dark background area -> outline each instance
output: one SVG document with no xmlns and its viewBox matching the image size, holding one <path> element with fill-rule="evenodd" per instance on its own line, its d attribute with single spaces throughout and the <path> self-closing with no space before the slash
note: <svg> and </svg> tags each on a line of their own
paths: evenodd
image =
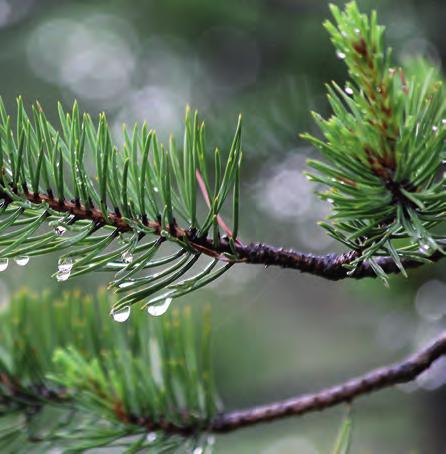
<svg viewBox="0 0 446 454">
<path fill-rule="evenodd" d="M 16 96 L 23 95 L 27 107 L 38 98 L 52 120 L 56 120 L 56 101 L 61 100 L 68 109 L 76 98 L 82 109 L 95 114 L 105 110 L 120 142 L 120 124 L 147 121 L 165 140 L 171 131 L 179 137 L 186 104 L 198 109 L 207 126 L 209 146 L 227 149 L 240 111 L 244 116 L 244 164 L 242 177 L 241 238 L 245 241 L 261 241 L 316 253 L 340 250 L 316 224 L 328 214 L 328 207 L 314 196 L 314 186 L 302 176 L 306 158 L 317 154 L 297 136 L 304 131 L 316 132 L 309 111 L 327 112 L 324 84 L 332 80 L 343 81 L 347 75 L 321 24 L 330 15 L 327 1 L 272 0 L 242 1 L 238 0 L 84 1 L 0 0 L 0 94 L 13 117 Z M 439 263 L 410 273 L 410 278 L 392 277 L 389 290 L 377 281 L 331 283 L 291 271 L 239 265 L 211 287 L 180 300 L 176 304 L 212 304 L 214 324 L 214 359 L 221 398 L 228 409 L 266 402 L 314 390 L 397 359 L 418 348 L 445 327 L 446 303 L 445 267 Z M 440 453 L 446 450 L 444 424 L 446 409 L 446 361 L 440 360 L 415 382 L 365 398 L 354 403 L 353 453 Z M 442 65 L 446 58 L 445 1 L 392 1 L 358 2 L 365 12 L 376 7 L 397 61 L 421 54 Z M 257 427 L 217 438 L 216 453 L 316 453 L 329 451 L 345 410 L 339 407 L 322 413 Z M 50 289 L 57 293 L 77 286 L 90 293 L 107 282 L 107 276 L 98 274 L 60 284 L 49 277 L 57 268 L 57 256 L 33 259 L 25 269 L 13 266 L 0 275 L 0 304 L 6 305 L 12 292 L 24 286 L 37 290 Z"/>
</svg>

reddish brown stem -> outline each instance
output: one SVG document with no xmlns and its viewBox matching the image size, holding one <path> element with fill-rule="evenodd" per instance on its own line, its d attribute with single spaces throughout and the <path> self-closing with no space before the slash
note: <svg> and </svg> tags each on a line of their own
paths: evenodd
<svg viewBox="0 0 446 454">
<path fill-rule="evenodd" d="M 278 266 L 292 269 L 322 277 L 329 280 L 339 280 L 347 278 L 358 279 L 368 277 L 377 277 L 369 262 L 362 262 L 355 269 L 354 273 L 348 275 L 348 269 L 345 267 L 359 256 L 354 251 L 341 254 L 330 254 L 317 256 L 289 249 L 285 249 L 259 243 L 242 244 L 237 242 L 231 247 L 228 239 L 223 238 L 217 246 L 211 237 L 198 237 L 193 230 L 173 225 L 167 228 L 170 234 L 178 238 L 187 238 L 190 244 L 199 251 L 214 258 L 221 258 L 227 260 L 222 254 L 227 253 L 236 256 L 236 262 L 269 266 Z M 122 232 L 131 231 L 132 228 L 123 217 L 110 211 L 106 216 L 97 208 L 90 209 L 74 202 L 64 200 L 62 201 L 45 194 L 35 194 L 28 193 L 20 195 L 35 203 L 47 203 L 53 213 L 72 213 L 77 219 L 90 220 L 99 226 L 107 225 L 115 228 Z M 391 257 L 378 257 L 374 260 L 388 274 L 396 274 L 401 272 Z M 148 220 L 146 224 L 156 236 L 161 234 L 161 225 L 158 221 Z M 409 269 L 421 266 L 422 262 L 407 259 L 402 261 L 405 268 Z M 432 261 L 437 261 L 445 256 L 438 251 L 427 257 Z M 10 201 L 8 195 L 0 191 L 0 198 Z"/>
</svg>

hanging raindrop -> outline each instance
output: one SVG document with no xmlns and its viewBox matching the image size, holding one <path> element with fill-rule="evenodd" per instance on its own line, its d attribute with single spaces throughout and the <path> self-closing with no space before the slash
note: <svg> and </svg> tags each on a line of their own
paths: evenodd
<svg viewBox="0 0 446 454">
<path fill-rule="evenodd" d="M 61 258 L 58 263 L 58 271 L 56 275 L 56 279 L 60 282 L 68 280 L 71 274 L 71 272 L 73 265 L 73 261 L 71 257 L 67 257 L 65 258 Z"/>
<path fill-rule="evenodd" d="M 57 226 L 54 230 L 56 235 L 60 237 L 64 235 L 65 234 L 67 229 L 65 227 L 61 226 Z"/>
<path fill-rule="evenodd" d="M 146 439 L 148 443 L 154 443 L 156 441 L 157 437 L 157 436 L 156 432 L 149 432 L 147 435 Z"/>
<path fill-rule="evenodd" d="M 59 259 L 58 264 L 58 271 L 61 272 L 66 272 L 70 273 L 73 267 L 73 259 L 70 257 L 67 257 Z"/>
<path fill-rule="evenodd" d="M 59 271 L 56 273 L 56 277 L 57 281 L 62 282 L 68 280 L 70 276 L 71 272 L 72 271 Z"/>
<path fill-rule="evenodd" d="M 345 90 L 346 94 L 350 95 L 349 96 L 353 95 L 353 93 L 354 93 L 352 88 L 350 87 L 346 87 Z"/>
<path fill-rule="evenodd" d="M 30 260 L 28 256 L 18 256 L 14 258 L 15 263 L 20 266 L 26 266 Z"/>
<path fill-rule="evenodd" d="M 133 256 L 131 252 L 130 251 L 126 251 L 122 254 L 121 258 L 123 262 L 129 264 L 133 262 Z"/>
<path fill-rule="evenodd" d="M 166 313 L 173 299 L 171 297 L 167 297 L 162 303 L 158 304 L 150 305 L 147 307 L 147 311 L 149 315 L 156 316 L 160 316 Z"/>
<path fill-rule="evenodd" d="M 430 255 L 432 251 L 429 242 L 425 241 L 421 241 L 419 244 L 419 252 L 425 255 Z"/>
<path fill-rule="evenodd" d="M 126 321 L 127 321 L 130 316 L 131 309 L 130 306 L 125 306 L 125 307 L 121 309 L 118 311 L 112 311 L 112 316 L 115 322 L 116 321 L 122 323 Z"/>
<path fill-rule="evenodd" d="M 129 287 L 133 285 L 133 281 L 127 281 L 125 282 L 124 282 L 120 284 L 119 283 L 119 288 L 125 288 Z"/>
<path fill-rule="evenodd" d="M 336 53 L 337 58 L 342 60 L 346 58 L 346 54 L 344 52 L 338 51 Z"/>
<path fill-rule="evenodd" d="M 8 268 L 9 260 L 6 258 L 1 258 L 0 261 L 0 272 L 4 271 Z"/>
</svg>

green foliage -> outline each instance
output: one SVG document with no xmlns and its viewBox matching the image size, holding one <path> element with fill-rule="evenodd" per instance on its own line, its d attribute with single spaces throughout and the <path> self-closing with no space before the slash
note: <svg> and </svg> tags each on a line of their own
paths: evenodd
<svg viewBox="0 0 446 454">
<path fill-rule="evenodd" d="M 323 135 L 323 139 L 304 134 L 320 151 L 326 162 L 310 161 L 310 165 L 319 172 L 308 177 L 329 188 L 319 195 L 332 204 L 333 211 L 331 224 L 323 223 L 329 234 L 360 254 L 358 259 L 351 264 L 351 269 L 364 260 L 369 260 L 377 274 L 385 280 L 385 274 L 373 258 L 382 255 L 390 255 L 404 274 L 401 257 L 423 261 L 435 251 L 443 251 L 444 234 L 436 228 L 442 221 L 446 206 L 445 179 L 442 173 L 442 164 L 446 134 L 445 103 L 445 91 L 438 71 L 421 60 L 406 63 L 401 67 L 393 66 L 390 49 L 385 48 L 383 39 L 384 27 L 378 25 L 376 12 L 372 12 L 370 18 L 360 13 L 355 2 L 347 3 L 344 12 L 332 4 L 331 8 L 336 24 L 326 21 L 325 26 L 336 49 L 337 56 L 346 64 L 350 78 L 344 89 L 334 82 L 328 86 L 328 100 L 334 113 L 326 120 L 315 112 L 314 117 Z"/>
<path fill-rule="evenodd" d="M 341 426 L 338 433 L 332 452 L 332 454 L 349 454 L 351 446 L 352 430 L 352 425 L 353 423 L 351 415 L 351 410 L 349 409 L 347 414 L 342 422 Z"/>
<path fill-rule="evenodd" d="M 179 149 L 171 136 L 167 147 L 159 143 L 155 131 L 135 125 L 131 132 L 123 128 L 124 145 L 120 148 L 114 145 L 105 114 L 100 114 L 98 127 L 88 114 L 81 115 L 75 102 L 71 114 L 65 113 L 59 104 L 60 133 L 49 123 L 39 104 L 33 106 L 31 119 L 27 114 L 19 97 L 15 130 L 0 98 L 0 260 L 1 268 L 5 267 L 9 258 L 26 261 L 26 257 L 67 250 L 60 258 L 57 279 L 61 281 L 93 271 L 115 271 L 116 276 L 111 285 L 121 296 L 116 305 L 116 310 L 124 309 L 143 299 L 149 305 L 181 296 L 205 285 L 226 271 L 230 265 L 214 270 L 219 254 L 206 248 L 200 243 L 212 229 L 212 246 L 217 249 L 221 238 L 219 215 L 228 196 L 233 193 L 233 231 L 225 230 L 230 246 L 236 241 L 238 220 L 239 174 L 241 159 L 241 118 L 224 166 L 219 149 L 214 152 L 214 162 L 210 164 L 205 141 L 205 128 L 196 114 L 191 118 L 190 111 L 186 112 L 183 146 Z M 180 279 L 196 262 L 202 252 L 211 256 L 212 261 L 203 271 L 185 280 Z M 155 257 L 165 239 L 175 243 L 178 252 L 162 257 Z M 154 274 L 144 275 L 144 271 L 163 265 L 170 266 Z M 197 178 L 208 207 L 198 203 L 199 195 Z M 154 299 L 153 294 L 165 289 L 165 294 Z M 41 230 L 44 225 L 51 225 L 52 231 Z M 212 179 L 209 166 L 217 170 Z M 158 235 L 157 239 L 149 239 L 152 234 Z"/>
<path fill-rule="evenodd" d="M 16 296 L 7 310 L 0 315 L 3 328 L 0 335 L 0 451 L 13 453 L 45 452 L 52 446 L 64 447 L 65 452 L 83 452 L 87 449 L 102 446 L 125 446 L 129 454 L 153 448 L 156 452 L 182 446 L 189 450 L 207 443 L 206 427 L 217 411 L 209 348 L 209 315 L 205 316 L 199 332 L 195 329 L 190 309 L 186 307 L 182 312 L 174 311 L 161 318 L 134 317 L 131 324 L 116 324 L 106 314 L 110 303 L 103 292 L 95 300 L 70 293 L 55 301 L 49 294 L 38 298 L 25 292 Z"/>
</svg>

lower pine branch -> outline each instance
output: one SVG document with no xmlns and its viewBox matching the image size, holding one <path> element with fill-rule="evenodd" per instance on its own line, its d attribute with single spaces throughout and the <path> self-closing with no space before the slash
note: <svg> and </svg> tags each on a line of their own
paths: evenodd
<svg viewBox="0 0 446 454">
<path fill-rule="evenodd" d="M 175 423 L 166 419 L 160 418 L 155 420 L 141 416 L 126 415 L 122 407 L 116 413 L 117 420 L 123 423 L 138 426 L 148 431 L 161 431 L 167 435 L 176 435 L 189 436 L 202 432 L 224 433 L 234 431 L 245 427 L 273 421 L 287 417 L 303 415 L 310 412 L 321 411 L 340 404 L 348 404 L 361 396 L 400 384 L 412 381 L 425 371 L 438 359 L 446 354 L 446 331 L 429 345 L 403 361 L 384 367 L 375 370 L 335 386 L 326 388 L 314 393 L 294 397 L 284 400 L 250 408 L 222 413 L 209 421 L 201 421 L 191 422 L 186 415 L 184 424 Z M 67 390 L 49 390 L 43 387 L 33 388 L 32 392 L 10 388 L 11 393 L 5 398 L 0 400 L 0 404 L 6 405 L 16 409 L 21 408 L 31 407 L 37 410 L 44 404 L 69 402 Z M 1 381 L 4 385 L 12 382 L 3 376 Z M 15 407 L 19 401 L 19 408 Z"/>
<path fill-rule="evenodd" d="M 412 356 L 398 363 L 377 369 L 358 377 L 349 380 L 341 384 L 327 388 L 315 393 L 300 396 L 281 401 L 243 410 L 239 410 L 222 414 L 213 421 L 211 430 L 215 432 L 228 432 L 245 427 L 275 420 L 290 416 L 297 416 L 316 411 L 320 411 L 344 403 L 350 403 L 360 396 L 399 384 L 412 381 L 431 366 L 433 362 L 442 356 L 446 355 L 446 331 L 429 345 Z"/>
</svg>

